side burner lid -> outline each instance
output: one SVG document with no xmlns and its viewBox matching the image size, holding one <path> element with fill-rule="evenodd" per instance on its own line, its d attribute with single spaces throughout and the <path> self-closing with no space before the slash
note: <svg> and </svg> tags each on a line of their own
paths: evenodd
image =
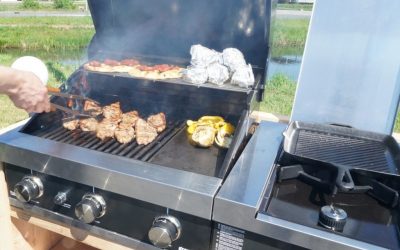
<svg viewBox="0 0 400 250">
<path fill-rule="evenodd" d="M 347 1 L 345 9 L 338 1 L 321 1 L 315 3 L 303 58 L 291 120 L 307 122 L 344 124 L 358 129 L 381 133 L 390 134 L 395 120 L 400 94 L 400 57 L 396 54 L 400 49 L 400 20 L 398 16 L 400 9 L 400 1 L 369 1 L 361 0 Z"/>
</svg>

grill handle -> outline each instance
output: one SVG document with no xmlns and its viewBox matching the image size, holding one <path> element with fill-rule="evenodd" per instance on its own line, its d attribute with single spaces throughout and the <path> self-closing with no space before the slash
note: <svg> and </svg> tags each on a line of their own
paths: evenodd
<svg viewBox="0 0 400 250">
<path fill-rule="evenodd" d="M 337 123 L 331 123 L 328 125 L 334 126 L 348 128 L 355 128 L 349 125 Z"/>
</svg>

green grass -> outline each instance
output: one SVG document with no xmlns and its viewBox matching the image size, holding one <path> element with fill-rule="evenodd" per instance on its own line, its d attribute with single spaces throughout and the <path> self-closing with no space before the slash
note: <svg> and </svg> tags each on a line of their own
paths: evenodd
<svg viewBox="0 0 400 250">
<path fill-rule="evenodd" d="M 397 113 L 396 119 L 395 121 L 395 125 L 393 131 L 399 133 L 400 131 L 400 109 Z"/>
<path fill-rule="evenodd" d="M 86 47 L 94 33 L 94 29 L 58 28 L 34 27 L 0 27 L 0 44 L 0 50 L 11 49 L 36 50 L 43 50 L 48 51 L 52 49 L 77 49 Z"/>
<path fill-rule="evenodd" d="M 40 50 L 49 51 L 53 49 L 71 50 L 86 47 L 95 32 L 90 17 L 18 17 L 16 18 L 4 17 L 0 19 L 0 52 L 9 49 L 32 50 Z"/>
<path fill-rule="evenodd" d="M 263 101 L 260 106 L 260 110 L 271 113 L 283 115 L 290 115 L 296 88 L 296 85 L 294 81 L 290 79 L 286 76 L 281 74 L 277 74 L 272 77 L 267 83 L 265 91 L 265 97 Z"/>
<path fill-rule="evenodd" d="M 52 25 L 85 26 L 92 26 L 93 24 L 91 16 L 79 17 L 67 17 L 61 16 L 63 17 L 0 17 L 0 25 L 13 25 L 36 26 L 45 26 Z"/>
<path fill-rule="evenodd" d="M 84 2 L 79 2 L 77 5 L 75 2 L 76 7 L 78 7 L 74 10 L 68 9 L 55 9 L 53 5 L 53 2 L 41 2 L 38 9 L 27 9 L 23 8 L 22 3 L 23 2 L 14 3 L 12 2 L 8 3 L 4 2 L 0 2 L 0 11 L 63 11 L 61 12 L 70 11 L 75 11 L 75 13 L 78 9 L 86 7 L 85 6 Z"/>
<path fill-rule="evenodd" d="M 297 56 L 302 56 L 304 51 L 304 47 L 303 46 L 287 47 L 279 47 L 273 46 L 270 52 L 271 53 L 271 57 L 278 57 L 290 55 Z"/>
<path fill-rule="evenodd" d="M 8 97 L 4 95 L 0 95 L 0 129 L 8 126 L 22 120 L 27 118 L 29 116 L 28 115 L 24 110 L 16 108 Z"/>
<path fill-rule="evenodd" d="M 306 39 L 309 23 L 309 19 L 277 19 L 275 22 L 272 34 L 273 38 L 273 46 L 282 48 L 283 47 L 304 47 Z"/>
<path fill-rule="evenodd" d="M 277 9 L 286 10 L 298 10 L 311 11 L 313 7 L 313 4 L 303 4 L 293 3 L 289 3 L 287 4 L 279 4 L 277 5 Z"/>
<path fill-rule="evenodd" d="M 50 73 L 49 78 L 49 85 L 55 86 L 59 85 L 61 81 L 65 80 L 79 65 L 72 65 L 57 63 L 66 58 L 74 60 L 79 60 L 84 52 L 82 49 L 87 46 L 94 33 L 92 22 L 90 17 L 24 17 L 10 18 L 2 17 L 0 20 L 0 65 L 10 66 L 14 60 L 21 56 L 30 55 L 41 58 L 47 65 Z M 0 129 L 18 121 L 27 118 L 27 113 L 15 107 L 7 96 L 0 95 Z"/>
</svg>

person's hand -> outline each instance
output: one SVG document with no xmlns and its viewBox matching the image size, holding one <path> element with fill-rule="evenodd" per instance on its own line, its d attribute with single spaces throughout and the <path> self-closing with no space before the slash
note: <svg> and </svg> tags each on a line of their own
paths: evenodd
<svg viewBox="0 0 400 250">
<path fill-rule="evenodd" d="M 8 95 L 13 102 L 16 107 L 24 109 L 29 113 L 34 112 L 38 113 L 45 112 L 50 112 L 50 104 L 47 89 L 41 82 L 37 76 L 31 72 L 25 71 L 16 70 L 14 81 L 15 85 L 14 91 Z"/>
</svg>

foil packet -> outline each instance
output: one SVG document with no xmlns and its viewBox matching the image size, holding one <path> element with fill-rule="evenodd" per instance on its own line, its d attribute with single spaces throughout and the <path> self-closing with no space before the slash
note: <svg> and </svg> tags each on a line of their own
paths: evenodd
<svg viewBox="0 0 400 250">
<path fill-rule="evenodd" d="M 242 67 L 246 66 L 246 62 L 244 58 L 244 56 L 242 52 L 235 48 L 227 48 L 223 50 L 222 55 L 223 60 L 223 64 L 228 67 L 231 73 L 233 73 L 239 68 L 244 68 Z"/>
<path fill-rule="evenodd" d="M 213 63 L 222 63 L 222 54 L 214 50 L 210 49 L 198 44 L 199 45 L 195 45 L 191 46 L 190 52 L 191 56 L 191 63 L 193 66 L 200 67 L 206 67 Z"/>
<path fill-rule="evenodd" d="M 218 63 L 213 63 L 207 67 L 208 78 L 208 82 L 218 85 L 223 85 L 230 77 L 229 71 L 227 67 Z"/>
<path fill-rule="evenodd" d="M 243 66 L 242 66 L 236 69 L 236 70 L 233 74 L 231 80 L 231 84 L 241 86 L 239 87 L 248 88 L 252 86 L 253 86 L 255 81 L 253 72 L 252 68 L 250 64 L 247 65 Z"/>
<path fill-rule="evenodd" d="M 189 67 L 183 71 L 183 76 L 182 74 L 183 79 L 192 83 L 197 84 L 203 84 L 206 82 L 207 82 L 208 77 L 207 68 L 199 67 Z"/>
</svg>

